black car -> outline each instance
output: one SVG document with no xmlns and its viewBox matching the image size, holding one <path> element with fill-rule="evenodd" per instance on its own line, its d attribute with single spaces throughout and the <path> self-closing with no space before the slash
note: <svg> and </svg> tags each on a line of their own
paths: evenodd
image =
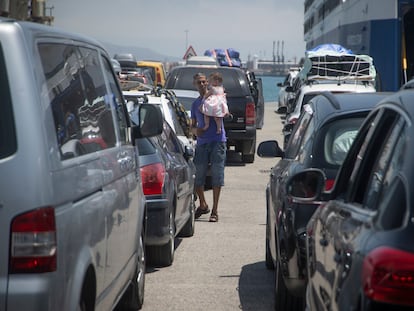
<svg viewBox="0 0 414 311">
<path fill-rule="evenodd" d="M 365 120 L 342 165 L 334 186 L 331 192 L 325 192 L 322 185 L 326 176 L 322 171 L 316 169 L 293 176 L 288 185 L 293 200 L 323 202 L 312 217 L 307 228 L 307 251 L 309 280 L 307 290 L 307 305 L 309 310 L 414 310 L 414 246 L 413 242 L 414 228 L 413 207 L 414 165 L 414 131 L 413 127 L 414 117 L 414 90 L 403 90 L 381 101 Z M 298 193 L 303 187 L 309 190 L 307 195 Z M 298 181 L 311 180 L 314 182 L 297 185 Z"/>
<path fill-rule="evenodd" d="M 249 81 L 245 71 L 236 67 L 210 66 L 177 66 L 170 71 L 166 79 L 165 88 L 170 89 L 197 90 L 193 82 L 193 78 L 196 73 L 203 72 L 207 77 L 214 72 L 218 72 L 222 74 L 224 87 L 226 94 L 228 107 L 232 117 L 224 117 L 224 123 L 227 139 L 227 145 L 228 149 L 233 148 L 237 152 L 241 153 L 242 160 L 247 163 L 253 163 L 255 155 L 256 147 L 257 111 L 258 107 L 255 102 L 251 89 L 252 86 Z"/>
<path fill-rule="evenodd" d="M 146 234 L 145 239 L 147 262 L 156 266 L 170 266 L 174 260 L 175 244 L 175 236 L 190 237 L 194 234 L 195 218 L 195 200 L 194 191 L 195 167 L 192 162 L 192 150 L 183 146 L 168 123 L 164 121 L 162 134 L 151 138 L 143 138 L 137 140 L 141 178 L 146 201 Z"/>
<path fill-rule="evenodd" d="M 262 78 L 256 76 L 256 74 L 252 71 L 245 70 L 248 79 L 251 92 L 255 102 L 256 108 L 256 128 L 258 129 L 262 129 L 264 125 L 264 111 L 265 109 L 264 102 L 263 87 Z"/>
<path fill-rule="evenodd" d="M 325 189 L 329 190 L 333 185 L 338 170 L 361 124 L 370 111 L 387 94 L 381 93 L 369 93 L 359 94 L 355 93 L 339 94 L 325 92 L 310 100 L 303 111 L 283 152 L 276 141 L 264 141 L 259 144 L 257 154 L 262 157 L 281 157 L 279 161 L 271 170 L 269 182 L 266 189 L 267 214 L 266 229 L 266 267 L 275 270 L 276 281 L 275 286 L 275 306 L 277 310 L 299 310 L 303 309 L 306 284 L 306 253 L 305 249 L 306 227 L 308 221 L 317 207 L 314 202 L 295 203 L 286 194 L 286 184 L 291 176 L 308 168 L 320 168 L 326 176 Z"/>
</svg>

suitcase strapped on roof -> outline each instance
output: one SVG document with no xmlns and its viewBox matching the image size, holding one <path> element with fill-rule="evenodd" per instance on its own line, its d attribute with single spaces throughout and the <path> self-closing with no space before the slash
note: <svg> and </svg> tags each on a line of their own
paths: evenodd
<svg viewBox="0 0 414 311">
<path fill-rule="evenodd" d="M 226 49 L 210 49 L 205 51 L 204 55 L 207 56 L 211 56 L 217 59 L 221 67 L 222 66 L 237 67 L 241 67 L 240 53 L 234 49 L 230 48 Z"/>
</svg>

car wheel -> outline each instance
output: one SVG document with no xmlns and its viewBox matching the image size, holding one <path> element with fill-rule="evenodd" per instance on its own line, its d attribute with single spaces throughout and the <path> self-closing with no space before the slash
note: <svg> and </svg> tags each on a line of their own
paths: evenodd
<svg viewBox="0 0 414 311">
<path fill-rule="evenodd" d="M 146 263 L 145 251 L 144 238 L 144 234 L 141 234 L 139 241 L 138 258 L 136 271 L 134 276 L 127 290 L 124 294 L 120 303 L 119 309 L 121 310 L 134 311 L 139 310 L 142 308 L 144 300 L 145 281 Z"/>
<path fill-rule="evenodd" d="M 189 207 L 189 217 L 186 223 L 182 229 L 179 235 L 181 237 L 191 237 L 194 235 L 195 227 L 195 196 L 193 193 L 191 196 Z"/>
<path fill-rule="evenodd" d="M 266 243 L 265 258 L 266 268 L 270 270 L 274 270 L 274 265 L 271 254 L 270 250 L 269 241 L 269 240 L 266 236 Z"/>
<path fill-rule="evenodd" d="M 77 307 L 77 311 L 87 311 L 86 301 L 82 298 Z"/>
<path fill-rule="evenodd" d="M 300 311 L 304 310 L 304 299 L 300 297 L 293 296 L 288 290 L 285 285 L 281 271 L 280 265 L 279 261 L 275 268 L 275 289 L 274 293 L 275 305 L 275 310 L 295 310 Z"/>
<path fill-rule="evenodd" d="M 162 267 L 169 266 L 173 263 L 174 258 L 175 246 L 175 219 L 174 214 L 171 210 L 169 217 L 169 240 L 167 244 L 163 245 L 151 246 L 147 248 L 148 261 L 150 261 L 153 265 Z"/>
<path fill-rule="evenodd" d="M 269 225 L 269 190 L 270 189 L 266 188 L 266 224 L 265 243 L 265 260 L 266 268 L 270 270 L 274 270 L 274 264 L 271 253 L 270 246 L 269 236 L 271 231 Z"/>
</svg>

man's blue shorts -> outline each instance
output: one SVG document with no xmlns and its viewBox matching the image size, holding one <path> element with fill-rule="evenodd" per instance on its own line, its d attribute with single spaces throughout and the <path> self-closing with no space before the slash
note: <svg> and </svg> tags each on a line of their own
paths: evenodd
<svg viewBox="0 0 414 311">
<path fill-rule="evenodd" d="M 224 186 L 224 171 L 226 159 L 226 143 L 224 142 L 214 141 L 206 144 L 196 145 L 195 154 L 193 161 L 196 167 L 196 171 L 195 186 L 199 187 L 204 185 L 207 172 L 208 172 L 209 164 L 210 162 L 211 166 L 212 186 Z"/>
</svg>

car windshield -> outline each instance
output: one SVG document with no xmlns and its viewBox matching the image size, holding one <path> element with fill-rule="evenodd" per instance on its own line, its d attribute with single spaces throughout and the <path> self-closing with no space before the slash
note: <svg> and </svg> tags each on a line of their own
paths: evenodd
<svg viewBox="0 0 414 311">
<path fill-rule="evenodd" d="M 240 75 L 236 69 L 230 69 L 226 67 L 222 68 L 209 68 L 189 67 L 180 69 L 180 71 L 172 72 L 173 77 L 176 73 L 176 79 L 168 79 L 169 81 L 165 88 L 172 89 L 197 90 L 193 83 L 193 77 L 196 73 L 203 72 L 207 77 L 213 72 L 219 71 L 223 77 L 223 83 L 225 91 L 228 96 L 245 96 L 250 95 L 246 75 Z"/>
<path fill-rule="evenodd" d="M 155 68 L 148 66 L 138 65 L 138 69 L 139 67 L 141 71 L 148 74 L 151 78 L 152 81 L 155 81 L 156 79 L 156 77 Z"/>
</svg>

